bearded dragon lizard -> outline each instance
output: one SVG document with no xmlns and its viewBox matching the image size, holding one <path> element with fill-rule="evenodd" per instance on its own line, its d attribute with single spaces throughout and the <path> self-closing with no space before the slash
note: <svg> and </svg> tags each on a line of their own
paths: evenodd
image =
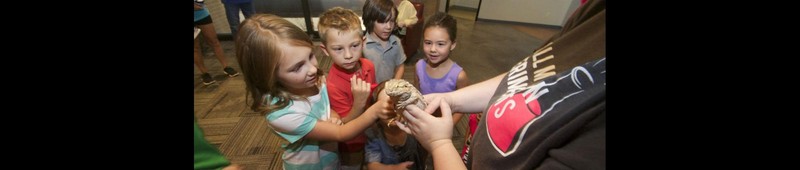
<svg viewBox="0 0 800 170">
<path fill-rule="evenodd" d="M 401 79 L 390 79 L 385 84 L 385 93 L 394 101 L 396 117 L 389 120 L 387 126 L 391 125 L 396 121 L 406 122 L 405 121 L 402 114 L 402 112 L 408 104 L 414 104 L 421 109 L 423 109 L 428 105 L 423 99 L 422 95 L 412 84 L 405 80 Z"/>
</svg>

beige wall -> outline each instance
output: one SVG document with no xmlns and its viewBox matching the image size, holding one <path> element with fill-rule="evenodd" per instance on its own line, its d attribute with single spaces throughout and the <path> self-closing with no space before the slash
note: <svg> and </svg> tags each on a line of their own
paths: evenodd
<svg viewBox="0 0 800 170">
<path fill-rule="evenodd" d="M 558 26 L 563 26 L 565 20 L 577 7 L 581 0 L 484 0 L 481 4 L 478 18 L 484 19 L 519 22 Z"/>
<path fill-rule="evenodd" d="M 565 24 L 566 21 L 574 12 L 580 5 L 580 0 L 576 0 L 571 3 L 567 10 L 567 12 L 563 19 L 561 20 L 563 20 L 561 25 Z"/>
</svg>

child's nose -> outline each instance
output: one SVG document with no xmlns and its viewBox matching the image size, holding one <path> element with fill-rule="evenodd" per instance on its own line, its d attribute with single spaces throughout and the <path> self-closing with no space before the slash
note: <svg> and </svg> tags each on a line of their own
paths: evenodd
<svg viewBox="0 0 800 170">
<path fill-rule="evenodd" d="M 343 50 L 345 51 L 344 56 L 345 59 L 351 59 L 353 56 L 351 51 L 349 50 Z"/>
<path fill-rule="evenodd" d="M 315 66 L 313 66 L 309 69 L 308 74 L 308 76 L 315 76 L 318 70 L 319 69 Z"/>
</svg>

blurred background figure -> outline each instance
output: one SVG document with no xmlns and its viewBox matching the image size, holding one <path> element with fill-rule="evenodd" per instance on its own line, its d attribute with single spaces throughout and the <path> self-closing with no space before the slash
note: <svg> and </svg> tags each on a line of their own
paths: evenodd
<svg viewBox="0 0 800 170">
<path fill-rule="evenodd" d="M 241 12 L 245 18 L 249 18 L 251 16 L 255 13 L 255 9 L 252 0 L 221 0 L 224 5 L 226 13 L 226 17 L 230 26 L 231 34 L 235 41 L 237 31 L 238 30 L 238 26 L 240 22 L 240 17 L 239 13 Z"/>
<path fill-rule="evenodd" d="M 207 43 L 212 46 L 216 57 L 219 60 L 223 67 L 223 71 L 230 77 L 234 77 L 240 75 L 237 71 L 230 67 L 226 61 L 223 50 L 217 36 L 212 19 L 202 0 L 195 0 L 194 7 L 194 26 L 199 28 L 202 35 Z M 212 78 L 204 64 L 202 57 L 200 46 L 200 41 L 195 37 L 194 44 L 194 60 L 197 67 L 202 73 L 201 78 L 204 85 L 209 85 L 217 82 Z"/>
</svg>

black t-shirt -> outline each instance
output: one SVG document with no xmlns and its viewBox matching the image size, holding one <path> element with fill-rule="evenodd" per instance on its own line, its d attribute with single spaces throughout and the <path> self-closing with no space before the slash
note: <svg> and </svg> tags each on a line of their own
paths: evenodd
<svg viewBox="0 0 800 170">
<path fill-rule="evenodd" d="M 563 28 L 561 33 L 557 34 L 530 56 L 514 66 L 501 81 L 475 132 L 467 157 L 467 167 L 474 169 L 532 169 L 537 168 L 556 169 L 605 169 L 605 0 L 592 0 L 577 10 Z"/>
</svg>

